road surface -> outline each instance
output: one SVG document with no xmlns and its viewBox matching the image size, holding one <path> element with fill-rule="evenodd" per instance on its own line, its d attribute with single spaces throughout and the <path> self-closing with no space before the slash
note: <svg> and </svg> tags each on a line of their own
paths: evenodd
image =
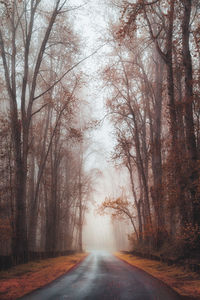
<svg viewBox="0 0 200 300">
<path fill-rule="evenodd" d="M 107 252 L 97 251 L 92 253 L 79 265 L 74 269 L 45 287 L 34 292 L 22 298 L 24 300 L 102 300 L 177 300 L 181 298 L 176 293 L 161 282 L 144 272 L 127 264 Z"/>
</svg>

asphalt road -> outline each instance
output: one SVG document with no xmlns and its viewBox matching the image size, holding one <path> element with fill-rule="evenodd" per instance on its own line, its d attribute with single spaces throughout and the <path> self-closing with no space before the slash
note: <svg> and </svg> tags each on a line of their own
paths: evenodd
<svg viewBox="0 0 200 300">
<path fill-rule="evenodd" d="M 176 300 L 180 299 L 176 293 L 161 282 L 144 272 L 127 264 L 107 252 L 97 251 L 92 253 L 79 265 L 75 269 L 64 275 L 47 286 L 32 293 L 20 299 L 27 300 L 83 300 L 81 299 L 88 300 Z"/>
</svg>

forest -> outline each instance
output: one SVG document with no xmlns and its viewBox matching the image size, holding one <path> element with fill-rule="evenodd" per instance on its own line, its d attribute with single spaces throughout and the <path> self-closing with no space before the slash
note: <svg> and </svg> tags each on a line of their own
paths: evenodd
<svg viewBox="0 0 200 300">
<path fill-rule="evenodd" d="M 105 2 L 113 12 L 113 18 L 107 17 L 106 34 L 102 35 L 101 41 L 106 47 L 106 51 L 100 50 L 102 59 L 98 74 L 99 90 L 103 87 L 106 115 L 113 127 L 112 135 L 114 146 L 111 156 L 112 164 L 128 174 L 129 178 L 126 184 L 116 197 L 108 195 L 98 207 L 99 214 L 110 214 L 115 221 L 129 220 L 132 233 L 129 237 L 132 249 L 149 253 L 159 253 L 167 257 L 199 258 L 200 248 L 200 71 L 200 4 L 198 0 L 137 0 L 133 1 L 115 0 Z M 74 5 L 73 1 L 59 0 L 52 1 L 38 0 L 2 0 L 0 4 L 0 91 L 0 255 L 3 267 L 26 262 L 38 256 L 43 257 L 57 256 L 74 250 L 83 251 L 83 230 L 88 202 L 96 178 L 100 172 L 94 169 L 89 171 L 86 166 L 86 158 L 89 152 L 91 132 L 102 123 L 92 118 L 87 111 L 87 101 L 84 90 L 87 86 L 87 78 L 81 65 L 98 52 L 98 47 L 86 56 L 84 52 L 84 44 L 80 33 L 75 28 L 72 16 L 79 10 L 83 10 L 82 5 Z M 83 6 L 87 7 L 87 0 Z"/>
<path fill-rule="evenodd" d="M 200 137 L 199 133 L 200 127 L 199 69 L 200 41 L 199 5 L 197 1 L 131 1 L 124 1 L 121 7 L 120 21 L 112 26 L 109 33 L 112 50 L 110 60 L 103 72 L 103 77 L 109 89 L 109 96 L 107 100 L 107 108 L 115 129 L 115 134 L 117 142 L 112 157 L 114 162 L 127 168 L 129 175 L 132 195 L 131 200 L 126 194 L 126 189 L 116 198 L 110 197 L 106 198 L 100 209 L 102 212 L 108 209 L 112 211 L 114 217 L 118 216 L 128 218 L 132 224 L 133 234 L 130 238 L 135 248 L 150 253 L 158 251 L 163 255 L 170 257 L 195 257 L 199 255 L 200 239 L 200 190 L 199 171 Z"/>
</svg>

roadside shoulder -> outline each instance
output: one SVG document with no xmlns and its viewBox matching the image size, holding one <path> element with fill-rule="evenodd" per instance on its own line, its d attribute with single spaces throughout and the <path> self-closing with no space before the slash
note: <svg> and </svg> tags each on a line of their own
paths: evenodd
<svg viewBox="0 0 200 300">
<path fill-rule="evenodd" d="M 200 300 L 200 275 L 193 272 L 184 270 L 184 268 L 173 265 L 171 267 L 164 263 L 148 259 L 141 258 L 133 255 L 130 253 L 115 252 L 114 254 L 115 256 L 131 265 L 139 268 L 150 274 L 156 278 L 162 281 L 173 289 L 181 295 L 185 299 L 191 299 Z"/>
<path fill-rule="evenodd" d="M 77 253 L 72 255 L 64 256 L 37 261 L 33 261 L 26 264 L 20 265 L 9 269 L 9 270 L 0 272 L 0 300 L 11 300 L 17 299 L 29 293 L 50 283 L 61 276 L 68 272 L 77 266 L 88 254 L 86 253 Z"/>
</svg>

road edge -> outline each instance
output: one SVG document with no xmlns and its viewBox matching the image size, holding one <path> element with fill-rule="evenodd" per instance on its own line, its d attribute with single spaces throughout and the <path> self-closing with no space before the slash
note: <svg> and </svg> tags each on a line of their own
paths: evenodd
<svg viewBox="0 0 200 300">
<path fill-rule="evenodd" d="M 23 300 L 24 297 L 26 297 L 34 292 L 38 291 L 46 287 L 47 287 L 68 274 L 70 272 L 77 268 L 89 255 L 91 253 L 86 253 L 86 255 L 82 258 L 75 264 L 69 268 L 66 272 L 54 279 L 50 282 L 46 284 L 45 284 L 42 286 L 32 290 L 32 291 L 29 292 L 18 298 L 15 299 L 18 300 Z"/>
<path fill-rule="evenodd" d="M 178 297 L 179 295 L 180 299 L 185 300 L 199 300 L 200 298 L 192 297 L 184 296 L 179 293 L 171 286 L 170 285 L 159 278 L 153 275 L 147 271 L 133 264 L 132 264 L 124 259 L 116 255 L 118 254 L 114 253 L 112 254 L 118 259 L 122 261 L 128 265 L 141 271 L 147 274 L 153 278 L 161 282 L 162 282 L 162 284 L 173 290 L 177 295 Z"/>
</svg>

